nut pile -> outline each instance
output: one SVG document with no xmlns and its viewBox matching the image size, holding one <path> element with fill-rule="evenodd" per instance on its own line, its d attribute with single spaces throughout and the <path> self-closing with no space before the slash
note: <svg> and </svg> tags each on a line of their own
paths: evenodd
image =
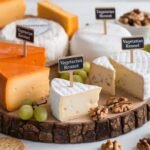
<svg viewBox="0 0 150 150">
<path fill-rule="evenodd" d="M 93 119 L 91 120 L 98 121 L 105 118 L 108 114 L 108 108 L 107 108 L 103 106 L 100 105 L 94 108 L 91 108 L 89 111 L 89 116 Z"/>
<path fill-rule="evenodd" d="M 137 145 L 137 150 L 150 150 L 150 138 L 144 138 L 140 140 L 139 141 Z"/>
<path fill-rule="evenodd" d="M 133 107 L 133 105 L 129 100 L 128 98 L 124 97 L 110 97 L 107 101 L 106 99 L 106 104 L 105 106 L 101 105 L 98 106 L 94 108 L 90 108 L 89 113 L 90 119 L 91 117 L 93 121 L 98 121 L 103 119 L 106 118 L 110 110 L 111 113 L 120 113 L 125 112 L 129 110 Z"/>
<path fill-rule="evenodd" d="M 126 13 L 122 16 L 120 17 L 119 21 L 124 24 L 126 24 L 132 26 L 145 26 L 150 25 L 150 13 L 147 13 L 139 10 L 139 9 L 135 9 L 130 12 Z"/>
<path fill-rule="evenodd" d="M 125 112 L 131 109 L 133 105 L 132 104 L 129 100 L 128 98 L 124 97 L 112 97 L 106 101 L 106 104 L 111 112 L 114 113 L 120 113 Z"/>
<path fill-rule="evenodd" d="M 120 143 L 116 141 L 108 140 L 106 143 L 102 144 L 101 149 L 102 150 L 122 150 L 122 147 Z"/>
</svg>

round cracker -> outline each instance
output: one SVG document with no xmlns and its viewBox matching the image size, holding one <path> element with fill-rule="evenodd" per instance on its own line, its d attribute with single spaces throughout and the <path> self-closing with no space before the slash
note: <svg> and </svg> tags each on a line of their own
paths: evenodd
<svg viewBox="0 0 150 150">
<path fill-rule="evenodd" d="M 2 137 L 1 139 L 0 137 L 0 150 L 24 150 L 24 145 L 20 140 L 13 138 Z"/>
</svg>

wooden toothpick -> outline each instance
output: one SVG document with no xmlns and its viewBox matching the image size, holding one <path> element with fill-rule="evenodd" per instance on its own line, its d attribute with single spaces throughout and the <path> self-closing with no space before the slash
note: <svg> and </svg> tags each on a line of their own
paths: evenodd
<svg viewBox="0 0 150 150">
<path fill-rule="evenodd" d="M 24 57 L 27 57 L 27 47 L 25 39 L 23 42 L 23 45 Z"/>
<path fill-rule="evenodd" d="M 133 63 L 134 61 L 134 50 L 132 48 L 130 51 L 130 62 Z"/>
<path fill-rule="evenodd" d="M 73 87 L 73 71 L 70 71 L 70 87 Z"/>
<path fill-rule="evenodd" d="M 106 19 L 102 22 L 104 22 L 104 33 L 106 36 L 107 32 L 107 20 Z"/>
</svg>

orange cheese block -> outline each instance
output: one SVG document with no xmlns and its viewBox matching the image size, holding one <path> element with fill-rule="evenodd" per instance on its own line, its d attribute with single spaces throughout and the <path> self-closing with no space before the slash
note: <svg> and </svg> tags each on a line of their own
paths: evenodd
<svg viewBox="0 0 150 150">
<path fill-rule="evenodd" d="M 26 4 L 25 0 L 0 0 L 0 28 L 1 28 L 8 24 L 9 23 L 13 22 L 11 21 L 17 21 L 15 20 L 22 19 L 24 17 L 26 8 Z"/>
<path fill-rule="evenodd" d="M 64 10 L 56 5 L 53 4 L 46 0 L 44 1 L 42 1 L 38 2 L 38 17 L 44 18 L 47 19 L 53 20 L 57 22 L 63 26 L 66 32 L 70 38 L 71 38 L 71 37 L 78 29 L 78 18 L 77 16 L 65 11 L 66 10 Z"/>
<path fill-rule="evenodd" d="M 45 54 L 45 49 L 40 47 L 31 46 L 27 46 L 27 57 L 24 57 L 23 54 L 23 46 L 21 44 L 5 43 L 0 42 L 0 61 L 3 62 L 3 61 L 6 62 L 12 63 L 27 64 L 31 65 L 44 66 L 45 64 L 46 59 Z"/>
<path fill-rule="evenodd" d="M 27 65 L 21 64 L 16 64 L 10 63 L 0 62 L 0 102 L 5 109 L 9 111 L 13 111 L 20 107 L 22 103 L 25 99 L 30 99 L 34 101 L 38 101 L 39 100 L 43 97 L 45 97 L 49 95 L 49 78 L 48 80 L 49 74 L 49 69 L 44 67 L 38 66 Z"/>
</svg>

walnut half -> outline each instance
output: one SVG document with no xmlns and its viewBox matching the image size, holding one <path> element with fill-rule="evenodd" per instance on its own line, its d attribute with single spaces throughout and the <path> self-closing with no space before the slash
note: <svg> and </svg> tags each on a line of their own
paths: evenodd
<svg viewBox="0 0 150 150">
<path fill-rule="evenodd" d="M 137 145 L 137 150 L 150 150 L 150 138 L 142 138 L 144 139 L 140 139 Z"/>
<path fill-rule="evenodd" d="M 126 13 L 122 16 L 120 17 L 119 21 L 124 24 L 126 24 L 132 26 L 145 26 L 150 25 L 150 13 L 146 12 L 144 12 L 138 9 L 135 9 L 131 11 L 127 13 Z"/>
<path fill-rule="evenodd" d="M 108 114 L 108 108 L 105 107 L 101 105 L 98 106 L 94 108 L 91 108 L 89 111 L 89 116 L 93 119 L 91 120 L 98 121 L 105 118 Z"/>
<path fill-rule="evenodd" d="M 108 105 L 109 111 L 110 109 L 112 113 L 120 113 L 125 112 L 129 110 L 133 107 L 132 103 L 130 102 L 128 98 L 124 97 L 113 97 L 109 98 L 106 102 L 107 107 Z"/>
<path fill-rule="evenodd" d="M 122 150 L 122 148 L 121 144 L 117 141 L 107 140 L 107 142 L 103 144 L 102 145 L 100 150 Z"/>
</svg>

